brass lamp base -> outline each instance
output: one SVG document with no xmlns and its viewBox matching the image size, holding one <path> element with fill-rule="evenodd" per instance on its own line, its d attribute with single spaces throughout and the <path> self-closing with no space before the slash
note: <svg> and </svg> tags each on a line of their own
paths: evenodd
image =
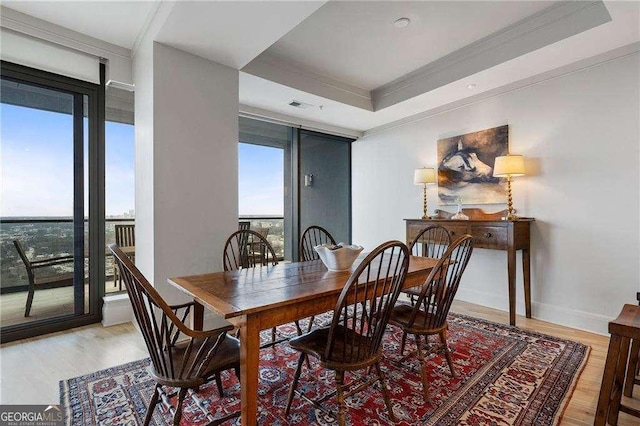
<svg viewBox="0 0 640 426">
<path fill-rule="evenodd" d="M 505 216 L 505 220 L 517 220 L 518 218 L 514 213 L 512 198 L 511 176 L 509 174 L 507 177 L 507 197 L 508 213 L 506 217 Z"/>
<path fill-rule="evenodd" d="M 427 212 L 428 211 L 427 206 L 427 195 L 426 184 L 423 184 L 423 214 L 421 218 L 422 220 L 431 219 Z"/>
</svg>

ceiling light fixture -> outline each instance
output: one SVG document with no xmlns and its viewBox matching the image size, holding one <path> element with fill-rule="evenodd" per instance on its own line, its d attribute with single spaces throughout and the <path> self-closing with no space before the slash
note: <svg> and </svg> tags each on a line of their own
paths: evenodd
<svg viewBox="0 0 640 426">
<path fill-rule="evenodd" d="M 477 84 L 473 83 L 471 84 L 470 84 L 466 87 L 471 90 L 476 88 L 477 86 Z"/>
<path fill-rule="evenodd" d="M 411 22 L 409 18 L 403 17 L 398 19 L 394 22 L 394 26 L 397 28 L 404 28 L 408 26 L 409 26 L 410 22 Z"/>
</svg>

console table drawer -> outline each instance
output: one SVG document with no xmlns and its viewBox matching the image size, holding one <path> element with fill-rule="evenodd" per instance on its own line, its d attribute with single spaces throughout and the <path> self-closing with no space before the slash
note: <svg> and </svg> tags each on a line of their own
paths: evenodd
<svg viewBox="0 0 640 426">
<path fill-rule="evenodd" d="M 468 226 L 464 225 L 441 224 L 441 226 L 445 227 L 449 233 L 451 238 L 452 242 L 458 238 L 464 235 L 469 233 Z"/>
<path fill-rule="evenodd" d="M 485 248 L 506 248 L 508 243 L 507 229 L 504 227 L 471 225 L 471 234 L 474 238 L 474 246 Z"/>
</svg>

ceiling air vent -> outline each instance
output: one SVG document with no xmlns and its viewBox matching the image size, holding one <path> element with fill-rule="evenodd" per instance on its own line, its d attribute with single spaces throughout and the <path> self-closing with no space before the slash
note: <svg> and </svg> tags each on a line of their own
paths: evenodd
<svg viewBox="0 0 640 426">
<path fill-rule="evenodd" d="M 312 108 L 315 106 L 310 104 L 309 104 L 299 101 L 293 100 L 287 105 L 291 105 L 290 106 L 303 109 Z"/>
</svg>

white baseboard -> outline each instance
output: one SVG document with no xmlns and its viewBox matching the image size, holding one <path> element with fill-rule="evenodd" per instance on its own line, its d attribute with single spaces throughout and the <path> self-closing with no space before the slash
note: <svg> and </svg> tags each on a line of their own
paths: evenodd
<svg viewBox="0 0 640 426">
<path fill-rule="evenodd" d="M 118 294 L 103 296 L 102 321 L 102 325 L 105 327 L 132 321 L 133 317 L 133 311 L 128 296 L 126 293 Z"/>
<path fill-rule="evenodd" d="M 594 333 L 608 336 L 608 323 L 612 318 L 606 316 L 568 308 L 536 302 L 532 302 L 532 317 L 544 321 Z M 493 294 L 460 288 L 457 293 L 456 298 L 460 300 L 504 311 L 508 311 L 508 296 L 505 294 Z M 516 299 L 516 314 L 524 316 L 525 314 L 524 299 Z"/>
</svg>

